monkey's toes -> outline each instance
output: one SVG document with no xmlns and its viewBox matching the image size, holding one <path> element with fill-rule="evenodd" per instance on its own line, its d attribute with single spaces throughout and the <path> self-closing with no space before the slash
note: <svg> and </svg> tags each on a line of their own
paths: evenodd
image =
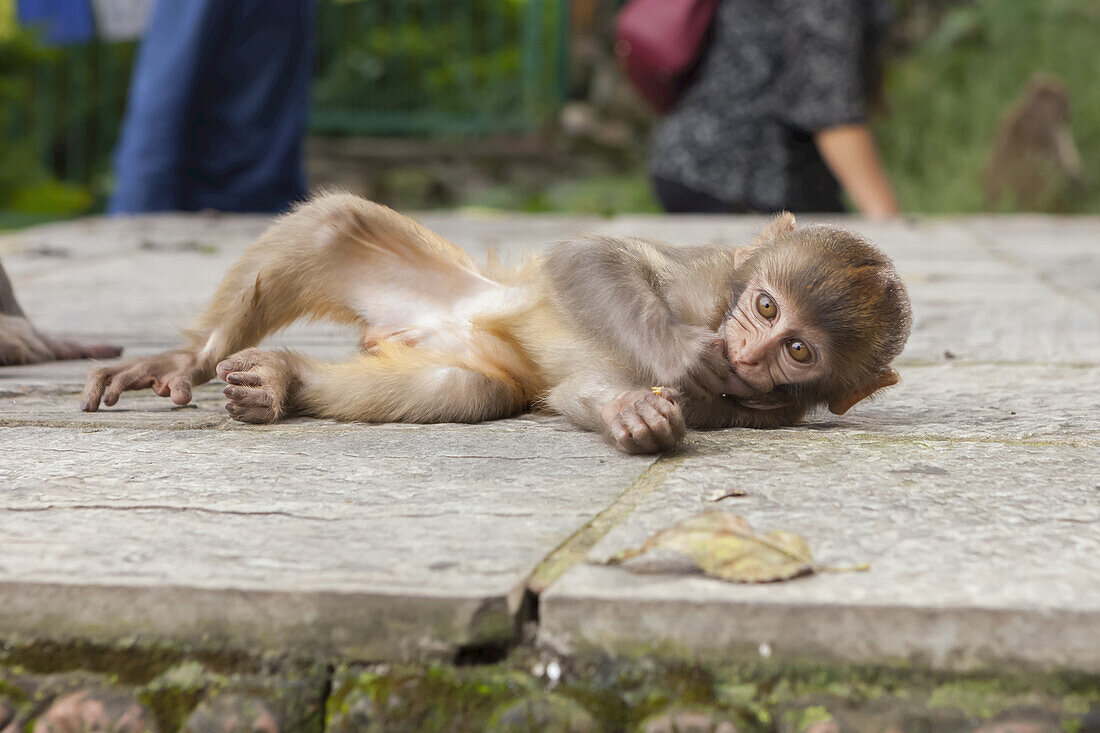
<svg viewBox="0 0 1100 733">
<path fill-rule="evenodd" d="M 225 381 L 230 373 L 239 372 L 247 372 L 255 367 L 264 363 L 269 358 L 267 353 L 259 349 L 249 348 L 234 354 L 221 361 L 216 368 L 217 377 Z"/>
<path fill-rule="evenodd" d="M 243 363 L 239 363 L 237 359 L 230 357 L 218 363 L 216 367 L 216 373 L 219 379 L 224 381 L 228 381 L 227 376 L 232 373 L 241 371 L 247 368 Z"/>
<path fill-rule="evenodd" d="M 263 424 L 275 422 L 278 418 L 278 407 L 277 402 L 273 394 L 262 388 L 240 386 L 231 384 L 222 391 L 229 400 L 226 406 L 226 411 L 234 419 L 242 422 Z"/>
</svg>

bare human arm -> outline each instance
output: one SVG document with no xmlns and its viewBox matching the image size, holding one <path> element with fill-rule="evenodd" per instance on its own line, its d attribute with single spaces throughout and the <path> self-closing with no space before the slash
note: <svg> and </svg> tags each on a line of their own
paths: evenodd
<svg viewBox="0 0 1100 733">
<path fill-rule="evenodd" d="M 872 132 L 867 124 L 857 123 L 824 128 L 815 133 L 814 141 L 823 159 L 861 213 L 871 218 L 883 218 L 897 215 L 899 211 L 898 203 L 886 173 L 881 164 Z"/>
</svg>

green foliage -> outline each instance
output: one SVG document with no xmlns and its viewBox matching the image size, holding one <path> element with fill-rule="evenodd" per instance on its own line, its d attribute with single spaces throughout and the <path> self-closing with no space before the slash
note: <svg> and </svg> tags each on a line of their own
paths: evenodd
<svg viewBox="0 0 1100 733">
<path fill-rule="evenodd" d="M 1033 72 L 1044 71 L 1060 76 L 1067 84 L 1071 106 L 1071 124 L 1091 185 L 1085 194 L 1061 200 L 1060 207 L 1069 212 L 1100 212 L 1100 182 L 1094 172 L 1100 170 L 1100 90 L 1095 81 L 1096 68 L 1100 68 L 1100 48 L 1096 30 L 1100 25 L 1100 5 L 1093 0 L 987 0 L 958 4 L 946 13 L 935 31 L 902 58 L 894 60 L 887 69 L 886 94 L 888 113 L 874 122 L 885 162 L 905 210 L 919 212 L 975 212 L 984 208 L 983 176 L 997 123 L 1006 109 L 1018 98 Z"/>
<path fill-rule="evenodd" d="M 555 61 L 561 27 L 557 16 L 560 0 L 388 0 L 342 0 L 319 5 L 319 44 L 321 49 L 314 89 L 314 125 L 335 132 L 395 133 L 399 134 L 483 132 L 508 129 L 524 129 L 540 121 L 558 98 L 560 65 Z"/>
<path fill-rule="evenodd" d="M 16 189 L 8 203 L 12 210 L 45 217 L 64 217 L 88 211 L 93 203 L 93 196 L 90 190 L 83 186 L 66 183 L 52 179 L 46 179 L 39 183 L 22 185 Z"/>
<path fill-rule="evenodd" d="M 106 152 L 110 150 L 107 129 L 116 126 L 105 114 L 106 105 L 113 103 L 120 111 L 125 90 L 125 74 L 111 80 L 122 85 L 109 94 L 109 86 L 90 83 L 117 71 L 105 62 L 118 58 L 122 68 L 128 67 L 130 52 L 125 47 L 48 49 L 38 43 L 32 31 L 20 29 L 0 40 L 0 162 L 0 227 L 23 224 L 86 213 L 92 207 L 107 164 Z"/>
<path fill-rule="evenodd" d="M 20 115 L 26 109 L 32 96 L 30 72 L 36 64 L 47 61 L 48 57 L 27 34 L 17 33 L 0 40 L 0 131 L 2 135 L 0 146 L 0 209 L 4 208 L 19 188 L 30 182 L 40 181 L 45 175 L 30 134 L 23 124 Z"/>
</svg>

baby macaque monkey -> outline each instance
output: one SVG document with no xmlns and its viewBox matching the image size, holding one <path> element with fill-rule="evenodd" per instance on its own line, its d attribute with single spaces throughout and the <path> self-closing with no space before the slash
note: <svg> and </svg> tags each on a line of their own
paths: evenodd
<svg viewBox="0 0 1100 733">
<path fill-rule="evenodd" d="M 635 238 L 587 237 L 559 244 L 514 271 L 477 268 L 465 252 L 389 208 L 347 194 L 326 194 L 278 220 L 230 270 L 185 348 L 90 372 L 83 398 L 84 411 L 115 404 L 124 390 L 149 388 L 181 405 L 190 401 L 192 388 L 217 376 L 227 381 L 228 414 L 242 422 L 269 423 L 294 415 L 372 422 L 475 422 L 511 416 L 530 408 L 560 413 L 578 426 L 600 432 L 626 453 L 650 453 L 672 449 L 688 427 L 792 425 L 818 404 L 839 414 L 898 378 L 890 364 L 908 340 L 911 318 L 907 294 L 889 259 L 867 241 L 841 228 L 819 226 L 797 229 L 791 214 L 781 214 L 747 247 L 684 247 Z M 251 349 L 266 335 L 300 318 L 322 318 L 362 327 L 362 353 L 344 362 L 326 363 L 295 352 Z"/>
</svg>

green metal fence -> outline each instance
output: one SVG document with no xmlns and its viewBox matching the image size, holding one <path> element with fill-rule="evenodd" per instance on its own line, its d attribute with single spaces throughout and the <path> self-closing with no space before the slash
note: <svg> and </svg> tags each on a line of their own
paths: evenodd
<svg viewBox="0 0 1100 733">
<path fill-rule="evenodd" d="M 311 125 L 314 131 L 331 134 L 439 136 L 480 135 L 533 130 L 544 124 L 563 99 L 565 87 L 569 0 L 322 0 L 318 3 L 317 52 Z M 27 92 L 4 123 L 7 128 L 0 145 L 32 143 L 51 173 L 62 180 L 92 185 L 109 172 L 109 158 L 122 116 L 136 43 L 95 43 L 37 52 L 35 62 L 9 74 L 11 83 L 25 82 Z"/>
<path fill-rule="evenodd" d="M 319 52 L 312 119 L 314 130 L 339 133 L 382 134 L 478 134 L 531 129 L 543 123 L 564 96 L 568 0 L 348 0 L 322 4 L 319 15 Z"/>
</svg>

